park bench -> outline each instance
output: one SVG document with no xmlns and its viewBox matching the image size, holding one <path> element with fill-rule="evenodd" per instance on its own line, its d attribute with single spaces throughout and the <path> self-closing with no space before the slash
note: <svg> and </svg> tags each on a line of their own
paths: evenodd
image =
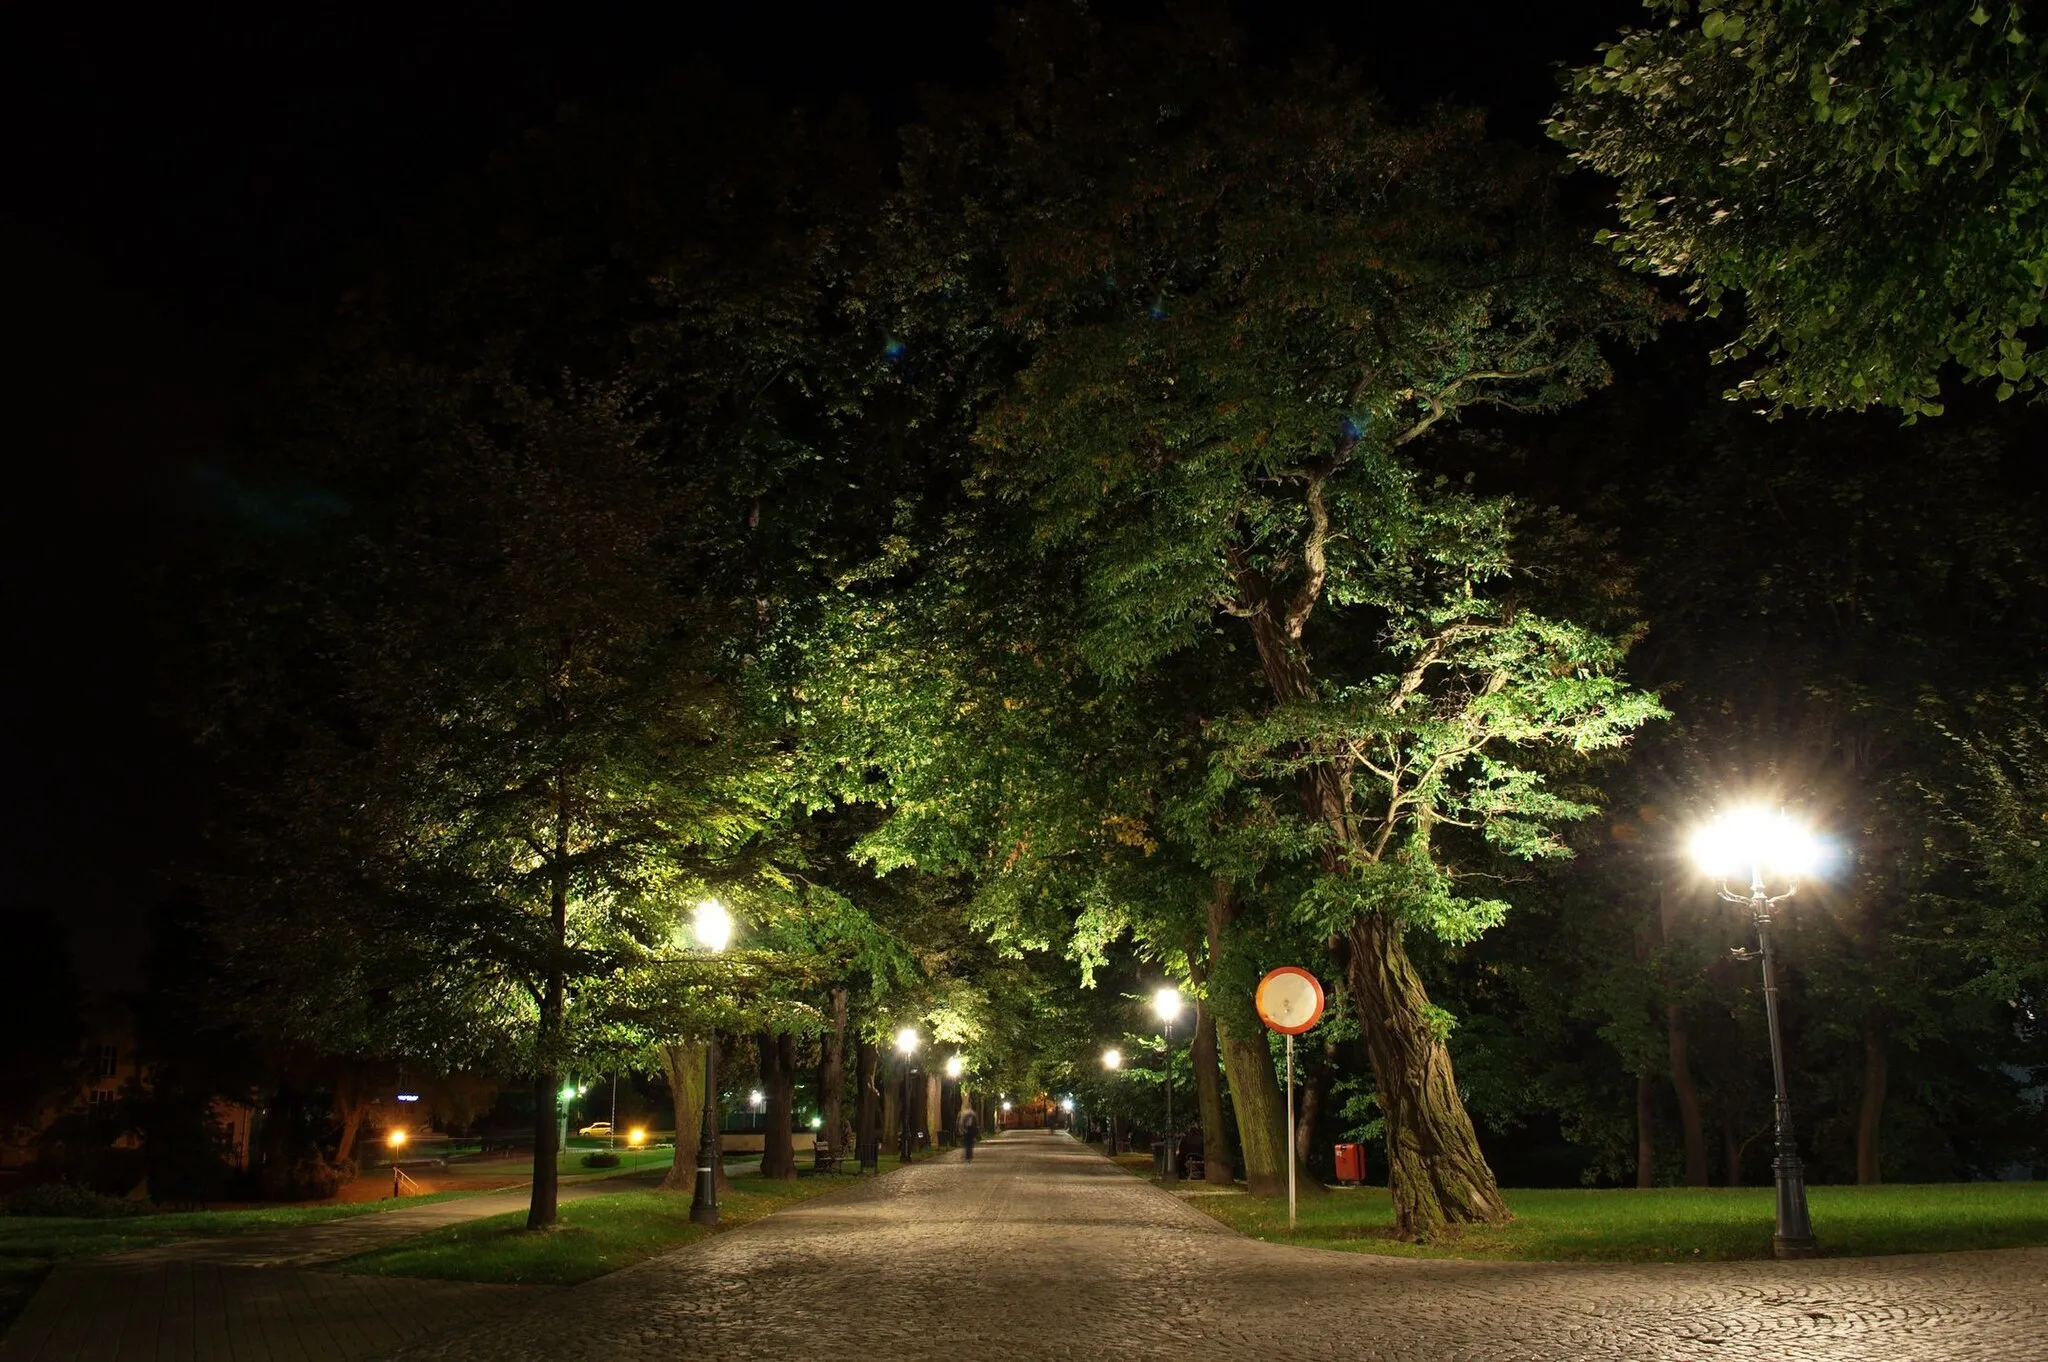
<svg viewBox="0 0 2048 1362">
<path fill-rule="evenodd" d="M 814 1157 L 813 1172 L 838 1173 L 841 1160 L 841 1156 L 827 1143 L 821 1139 L 814 1145 Z"/>
</svg>

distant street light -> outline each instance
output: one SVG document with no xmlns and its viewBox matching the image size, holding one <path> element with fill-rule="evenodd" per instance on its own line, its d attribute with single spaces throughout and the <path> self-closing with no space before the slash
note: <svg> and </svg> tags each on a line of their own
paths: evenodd
<svg viewBox="0 0 2048 1362">
<path fill-rule="evenodd" d="M 956 1080 L 961 1077 L 964 1066 L 962 1057 L 956 1053 L 948 1058 L 945 1067 L 945 1073 L 948 1078 Z"/>
<path fill-rule="evenodd" d="M 919 1044 L 918 1034 L 913 1027 L 905 1026 L 898 1031 L 894 1044 L 902 1058 L 901 1095 L 899 1110 L 900 1142 L 900 1163 L 911 1162 L 913 1145 L 910 1114 L 910 1079 L 912 1070 L 911 1059 Z"/>
<path fill-rule="evenodd" d="M 1119 1119 L 1114 1098 L 1115 1089 L 1114 1080 L 1121 1067 L 1123 1058 L 1119 1049 L 1113 1047 L 1103 1051 L 1102 1064 L 1111 1077 L 1112 1083 L 1112 1094 L 1107 1135 L 1107 1152 L 1113 1157 L 1118 1151 L 1118 1123 Z"/>
<path fill-rule="evenodd" d="M 1769 933 L 1772 907 L 1794 896 L 1797 876 L 1816 872 L 1826 852 L 1813 833 L 1781 812 L 1772 814 L 1756 807 L 1726 811 L 1695 833 L 1690 851 L 1702 870 L 1720 880 L 1722 900 L 1749 905 L 1760 946 L 1756 951 L 1737 949 L 1732 954 L 1742 960 L 1761 958 L 1775 1092 L 1775 1132 L 1776 1228 L 1773 1244 L 1777 1258 L 1802 1258 L 1818 1253 L 1809 1218 L 1802 1162 L 1798 1156 L 1786 1081 L 1774 956 Z M 1765 885 L 1767 872 L 1786 885 L 1783 893 L 1772 896 Z M 1746 872 L 1749 879 L 1748 894 L 1735 892 L 1727 886 Z"/>
<path fill-rule="evenodd" d="M 1173 1023 L 1181 1013 L 1183 1001 L 1177 989 L 1167 984 L 1155 992 L 1153 1002 L 1154 1010 L 1162 1021 L 1165 1047 L 1166 1126 L 1165 1137 L 1165 1177 L 1168 1182 L 1178 1182 L 1177 1148 L 1175 1141 L 1172 1100 L 1173 1094 L 1171 1035 Z"/>
<path fill-rule="evenodd" d="M 715 1169 L 717 1150 L 717 1035 L 714 1027 L 705 1040 L 705 1063 L 700 1140 L 690 1218 L 695 1223 L 713 1227 L 719 1223 Z M 692 915 L 692 926 L 698 949 L 708 955 L 721 953 L 730 942 L 733 926 L 731 915 L 717 899 L 707 899 L 696 905 Z"/>
</svg>

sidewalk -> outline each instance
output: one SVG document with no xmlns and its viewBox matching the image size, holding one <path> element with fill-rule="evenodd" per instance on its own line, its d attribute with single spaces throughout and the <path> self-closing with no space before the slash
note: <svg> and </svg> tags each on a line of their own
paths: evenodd
<svg viewBox="0 0 2048 1362">
<path fill-rule="evenodd" d="M 527 1208 L 530 1191 L 520 1187 L 248 1236 L 187 1241 L 58 1266 L 0 1341 L 0 1362 L 359 1362 L 553 1288 L 484 1285 L 304 1270 L 428 1231 Z M 561 1202 L 658 1185 L 665 1168 L 564 1184 Z"/>
</svg>

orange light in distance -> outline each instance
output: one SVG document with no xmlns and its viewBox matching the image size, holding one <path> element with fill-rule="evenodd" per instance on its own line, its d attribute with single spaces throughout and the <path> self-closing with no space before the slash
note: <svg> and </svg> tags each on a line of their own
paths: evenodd
<svg viewBox="0 0 2048 1362">
<path fill-rule="evenodd" d="M 403 1129 L 393 1129 L 387 1136 L 387 1143 L 394 1149 L 403 1147 L 407 1143 L 408 1135 Z"/>
<path fill-rule="evenodd" d="M 629 1145 L 636 1147 L 643 1145 L 647 1138 L 647 1130 L 640 1128 L 634 1128 L 628 1134 Z"/>
</svg>

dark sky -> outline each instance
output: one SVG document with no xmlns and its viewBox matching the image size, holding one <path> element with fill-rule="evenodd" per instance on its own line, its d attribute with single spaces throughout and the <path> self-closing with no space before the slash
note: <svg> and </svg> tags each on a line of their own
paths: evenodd
<svg viewBox="0 0 2048 1362">
<path fill-rule="evenodd" d="M 982 3 L 558 5 L 422 1 L 409 5 L 0 5 L 0 105 L 11 136 L 0 192 L 0 241 L 12 342 L 6 445 L 10 495 L 0 501 L 0 603 L 6 610 L 9 771 L 0 788 L 0 853 L 12 872 L 0 900 L 46 904 L 73 921 L 112 979 L 142 910 L 165 891 L 159 870 L 187 853 L 205 795 L 164 707 L 162 605 L 179 584 L 152 580 L 199 523 L 180 512 L 189 471 L 219 445 L 233 409 L 240 361 L 282 326 L 316 316 L 347 279 L 348 263 L 417 213 L 439 187 L 478 168 L 490 151 L 570 102 L 601 103 L 699 63 L 784 101 L 822 108 L 853 94 L 890 121 L 908 115 L 915 84 L 980 80 L 993 68 L 984 41 L 993 7 Z M 1403 105 L 1445 98 L 1492 107 L 1497 133 L 1533 139 L 1561 62 L 1589 59 L 1595 44 L 1641 13 L 1635 0 L 1582 0 L 1581 4 L 1289 4 L 1240 4 L 1256 53 L 1271 56 L 1326 38 Z"/>
</svg>

